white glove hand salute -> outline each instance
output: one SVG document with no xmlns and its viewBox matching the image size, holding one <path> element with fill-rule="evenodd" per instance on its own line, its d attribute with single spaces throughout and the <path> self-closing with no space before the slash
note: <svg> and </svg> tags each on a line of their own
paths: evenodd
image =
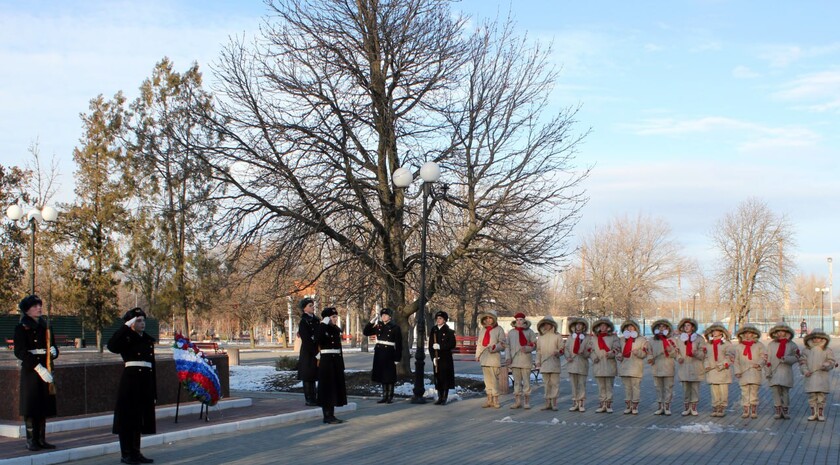
<svg viewBox="0 0 840 465">
<path fill-rule="evenodd" d="M 440 345 L 438 343 L 434 343 L 432 347 L 435 350 L 440 350 Z"/>
<path fill-rule="evenodd" d="M 51 346 L 50 349 L 50 353 L 53 358 L 57 356 L 57 349 L 55 346 Z"/>
<path fill-rule="evenodd" d="M 44 382 L 49 383 L 53 383 L 53 376 L 43 365 L 39 364 L 34 368 L 38 374 Z"/>
<path fill-rule="evenodd" d="M 137 320 L 138 317 L 133 317 L 133 318 L 129 320 L 124 324 L 128 327 L 131 328 Z"/>
<path fill-rule="evenodd" d="M 324 317 L 322 321 L 323 324 L 330 324 L 330 317 Z"/>
</svg>

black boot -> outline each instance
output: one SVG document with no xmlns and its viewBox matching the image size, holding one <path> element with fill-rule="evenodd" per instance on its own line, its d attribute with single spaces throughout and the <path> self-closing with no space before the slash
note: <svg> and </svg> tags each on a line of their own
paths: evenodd
<svg viewBox="0 0 840 465">
<path fill-rule="evenodd" d="M 393 403 L 394 393 L 394 384 L 389 384 L 387 385 L 388 391 L 388 396 L 386 402 L 386 403 L 390 404 Z"/>
<path fill-rule="evenodd" d="M 322 410 L 323 410 L 324 418 L 323 422 L 327 424 L 339 424 L 343 422 L 342 420 L 338 419 L 334 416 L 334 407 L 323 407 Z"/>
<path fill-rule="evenodd" d="M 382 387 L 383 391 L 382 398 L 376 402 L 379 404 L 382 404 L 388 402 L 389 385 L 387 384 L 383 384 Z"/>
<path fill-rule="evenodd" d="M 444 389 L 441 397 L 442 401 L 441 400 L 440 405 L 444 405 L 447 403 L 448 397 L 448 389 Z"/>
<path fill-rule="evenodd" d="M 315 382 L 311 382 L 305 381 L 303 384 L 304 388 L 305 404 L 307 406 L 317 406 L 317 398 L 316 391 Z"/>
<path fill-rule="evenodd" d="M 134 456 L 134 434 L 131 432 L 119 432 L 119 439 L 121 454 L 121 463 L 132 464 L 140 464 L 139 460 Z"/>
<path fill-rule="evenodd" d="M 137 462 L 142 463 L 153 463 L 154 460 L 146 457 L 140 452 L 141 440 L 141 436 L 140 432 L 136 432 L 133 439 L 133 447 L 134 457 Z"/>
<path fill-rule="evenodd" d="M 38 432 L 32 417 L 24 417 L 25 426 L 26 434 L 26 448 L 31 451 L 36 451 L 41 450 L 38 438 Z"/>
<path fill-rule="evenodd" d="M 56 446 L 45 441 L 45 437 L 46 423 L 46 418 L 41 418 L 39 424 L 39 444 L 42 449 L 56 449 Z"/>
</svg>

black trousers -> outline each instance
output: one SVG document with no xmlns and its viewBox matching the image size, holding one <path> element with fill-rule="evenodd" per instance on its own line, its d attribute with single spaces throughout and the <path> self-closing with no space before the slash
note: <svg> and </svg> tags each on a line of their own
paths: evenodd
<svg viewBox="0 0 840 465">
<path fill-rule="evenodd" d="M 120 432 L 119 435 L 120 448 L 122 457 L 136 458 L 140 456 L 141 435 L 140 431 L 130 431 L 128 432 Z"/>
</svg>

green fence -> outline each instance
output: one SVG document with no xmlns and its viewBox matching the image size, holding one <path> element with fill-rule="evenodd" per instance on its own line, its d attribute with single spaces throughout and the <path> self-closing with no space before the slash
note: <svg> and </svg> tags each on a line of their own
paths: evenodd
<svg viewBox="0 0 840 465">
<path fill-rule="evenodd" d="M 83 330 L 80 318 L 75 316 L 52 316 L 51 321 L 54 335 L 59 339 L 63 339 L 71 343 L 78 339 L 82 339 L 86 341 L 87 345 L 95 344 L 95 331 L 89 329 Z M 14 335 L 14 329 L 20 319 L 19 315 L 5 315 L 0 317 L 0 336 L 3 340 L 12 339 Z M 103 329 L 103 345 L 123 323 L 122 319 L 115 319 L 112 324 Z M 147 320 L 145 332 L 157 339 L 159 335 L 159 321 L 151 318 Z"/>
</svg>

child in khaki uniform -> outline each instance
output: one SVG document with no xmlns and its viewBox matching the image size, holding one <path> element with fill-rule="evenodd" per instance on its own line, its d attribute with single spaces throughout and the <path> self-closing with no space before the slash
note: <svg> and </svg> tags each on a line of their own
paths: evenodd
<svg viewBox="0 0 840 465">
<path fill-rule="evenodd" d="M 599 406 L 595 413 L 612 413 L 613 387 L 614 379 L 617 373 L 616 355 L 620 350 L 618 337 L 614 334 L 615 330 L 614 324 L 608 318 L 600 318 L 593 323 L 594 337 L 589 338 L 586 350 L 592 361 L 592 373 L 598 385 L 599 395 Z"/>
<path fill-rule="evenodd" d="M 568 327 L 570 335 L 565 345 L 565 353 L 572 391 L 573 406 L 568 410 L 584 412 L 585 408 L 586 381 L 588 373 L 588 353 L 586 347 L 588 324 L 586 320 L 579 318 L 570 318 L 568 321 Z"/>
<path fill-rule="evenodd" d="M 640 327 L 636 321 L 630 319 L 621 324 L 622 337 L 619 345 L 621 350 L 615 359 L 620 363 L 619 371 L 625 390 L 625 406 L 624 414 L 638 414 L 638 405 L 640 401 L 640 385 L 644 370 L 644 361 L 647 356 L 647 339 L 638 333 Z"/>
<path fill-rule="evenodd" d="M 506 365 L 512 367 L 515 403 L 509 408 L 516 409 L 524 406 L 524 409 L 530 409 L 530 396 L 531 392 L 530 379 L 532 364 L 532 353 L 536 346 L 536 333 L 530 329 L 531 322 L 527 320 L 524 313 L 517 313 L 513 322 L 511 323 L 513 327 L 508 334 L 508 348 L 506 352 Z"/>
<path fill-rule="evenodd" d="M 728 406 L 729 392 L 729 387 L 732 382 L 731 364 L 733 363 L 733 346 L 730 340 L 730 334 L 721 322 L 716 322 L 705 329 L 704 334 L 707 340 L 706 357 L 704 362 L 706 381 L 710 385 L 712 412 L 710 416 L 715 417 L 724 417 Z"/>
<path fill-rule="evenodd" d="M 697 405 L 699 399 L 699 387 L 704 377 L 704 360 L 706 355 L 704 338 L 696 332 L 699 326 L 696 320 L 689 318 L 683 318 L 678 325 L 680 334 L 676 342 L 679 355 L 677 359 L 678 367 L 678 373 L 684 392 L 684 409 L 681 413 L 682 416 L 698 416 Z"/>
<path fill-rule="evenodd" d="M 805 349 L 801 352 L 800 363 L 800 370 L 805 378 L 804 391 L 808 393 L 808 401 L 812 412 L 807 421 L 825 421 L 826 398 L 829 391 L 829 371 L 836 367 L 837 361 L 832 350 L 828 347 L 830 339 L 828 335 L 820 329 L 815 329 L 804 338 Z"/>
<path fill-rule="evenodd" d="M 672 400 L 674 380 L 676 369 L 676 359 L 678 355 L 676 343 L 671 336 L 673 332 L 672 324 L 664 318 L 653 322 L 654 337 L 652 341 L 648 341 L 648 351 L 650 355 L 648 362 L 652 367 L 652 371 L 659 409 L 655 410 L 654 415 L 671 415 L 670 405 Z"/>
<path fill-rule="evenodd" d="M 789 392 L 793 385 L 793 373 L 792 366 L 798 362 L 800 353 L 797 344 L 792 340 L 795 334 L 793 329 L 782 321 L 769 330 L 772 341 L 768 344 L 767 353 L 768 358 L 765 368 L 765 375 L 772 391 L 775 410 L 774 419 L 789 419 Z"/>
<path fill-rule="evenodd" d="M 762 382 L 762 368 L 767 359 L 766 352 L 764 346 L 759 340 L 761 333 L 755 326 L 747 324 L 742 326 L 736 334 L 739 342 L 734 348 L 734 364 L 735 376 L 738 380 L 741 388 L 741 400 L 743 411 L 741 418 L 757 418 L 757 409 L 759 401 L 759 389 Z"/>
<path fill-rule="evenodd" d="M 501 352 L 506 348 L 506 335 L 503 329 L 498 326 L 496 312 L 491 310 L 478 315 L 481 327 L 478 335 L 475 360 L 479 362 L 482 369 L 487 399 L 482 408 L 500 408 L 498 397 L 499 397 L 498 384 L 501 367 Z"/>
<path fill-rule="evenodd" d="M 539 370 L 544 382 L 545 405 L 541 410 L 557 410 L 557 399 L 559 395 L 559 383 L 561 364 L 560 357 L 564 351 L 562 338 L 557 330 L 557 324 L 551 316 L 547 316 L 538 322 L 537 327 L 540 335 L 537 340 L 537 347 L 536 366 Z"/>
</svg>

